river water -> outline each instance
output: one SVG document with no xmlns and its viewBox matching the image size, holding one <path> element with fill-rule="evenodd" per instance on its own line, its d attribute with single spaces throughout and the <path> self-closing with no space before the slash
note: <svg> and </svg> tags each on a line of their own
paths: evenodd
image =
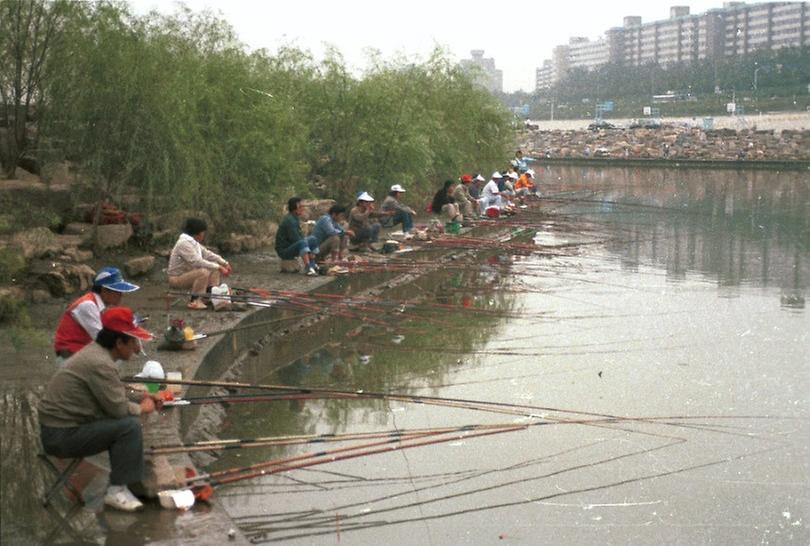
<svg viewBox="0 0 810 546">
<path fill-rule="evenodd" d="M 469 426 L 469 430 L 406 441 L 397 451 L 387 438 L 222 451 L 206 469 L 212 472 L 297 455 L 299 465 L 333 456 L 342 460 L 273 473 L 217 487 L 216 496 L 246 535 L 255 543 L 340 544 L 810 544 L 810 433 L 807 288 L 810 277 L 810 177 L 806 172 L 548 167 L 536 171 L 544 198 L 498 227 L 512 231 L 518 244 L 487 244 L 475 259 L 459 255 L 414 283 L 388 290 L 380 299 L 355 299 L 334 319 L 319 323 L 311 333 L 273 344 L 245 362 L 243 380 L 494 402 L 499 406 L 367 398 L 344 400 L 318 398 L 231 404 L 218 431 L 221 438 L 252 438 L 283 435 L 368 433 Z M 68 524 L 41 514 L 31 483 L 37 429 L 28 392 L 46 380 L 50 368 L 44 365 L 21 373 L 10 366 L 4 371 L 3 470 L 3 536 L 47 537 L 43 542 L 141 544 L 157 541 L 163 528 L 182 524 L 183 517 L 151 507 L 145 517 L 104 511 L 98 520 L 86 513 Z M 337 294 L 381 282 L 390 272 L 352 274 L 330 288 Z M 430 268 L 439 255 L 416 251 L 392 260 L 401 271 Z M 303 459 L 312 451 L 329 451 L 323 458 Z"/>
<path fill-rule="evenodd" d="M 218 498 L 253 542 L 380 544 L 600 544 L 607 543 L 728 544 L 807 544 L 810 540 L 810 369 L 808 359 L 810 323 L 805 305 L 810 268 L 810 179 L 806 173 L 706 170 L 539 167 L 538 179 L 545 198 L 510 223 L 525 245 L 515 248 L 492 245 L 479 261 L 451 263 L 417 283 L 385 294 L 383 301 L 354 302 L 354 310 L 374 319 L 363 322 L 349 310 L 310 334 L 269 348 L 249 362 L 244 380 L 496 402 L 498 411 L 380 399 L 315 399 L 233 404 L 220 432 L 225 438 L 253 438 L 272 435 L 337 434 L 440 427 L 528 425 L 522 429 L 481 436 L 471 432 L 426 438 L 444 442 L 381 453 L 380 440 L 354 440 L 355 452 L 349 442 L 226 451 L 210 468 L 214 471 L 324 450 L 343 460 L 252 478 L 218 488 Z M 411 255 L 404 262 L 416 268 L 424 257 Z"/>
</svg>

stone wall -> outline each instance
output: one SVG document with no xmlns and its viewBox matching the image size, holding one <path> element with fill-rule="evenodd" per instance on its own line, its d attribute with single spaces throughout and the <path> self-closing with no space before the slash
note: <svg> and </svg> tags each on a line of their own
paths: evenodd
<svg viewBox="0 0 810 546">
<path fill-rule="evenodd" d="M 778 133 L 772 130 L 767 131 L 722 129 L 705 131 L 698 128 L 666 125 L 655 129 L 642 128 L 626 129 L 527 131 L 521 135 L 521 148 L 526 155 L 533 157 L 571 158 L 594 157 L 629 158 L 673 158 L 699 160 L 774 160 L 779 161 L 810 160 L 810 130 L 795 131 L 785 130 Z"/>
</svg>

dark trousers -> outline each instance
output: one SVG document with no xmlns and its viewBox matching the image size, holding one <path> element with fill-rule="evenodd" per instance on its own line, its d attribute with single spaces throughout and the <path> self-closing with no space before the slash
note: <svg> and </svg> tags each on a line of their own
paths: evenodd
<svg viewBox="0 0 810 546">
<path fill-rule="evenodd" d="M 140 420 L 132 415 L 119 419 L 109 419 L 96 421 L 76 427 L 58 428 L 41 425 L 41 437 L 44 450 L 47 454 L 60 458 L 73 458 L 90 456 L 109 450 L 111 466 L 110 485 L 125 485 L 141 481 L 144 473 L 143 440 Z"/>
<path fill-rule="evenodd" d="M 359 228 L 355 230 L 355 236 L 350 240 L 354 244 L 359 244 L 367 242 L 377 242 L 381 226 L 379 223 L 374 223 L 367 227 Z"/>
</svg>

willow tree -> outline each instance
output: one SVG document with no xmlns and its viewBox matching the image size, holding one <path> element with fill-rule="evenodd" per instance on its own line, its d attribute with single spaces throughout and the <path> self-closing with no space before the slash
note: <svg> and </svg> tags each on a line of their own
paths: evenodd
<svg viewBox="0 0 810 546">
<path fill-rule="evenodd" d="M 36 126 L 39 112 L 46 108 L 48 98 L 45 92 L 50 53 L 59 46 L 64 21 L 72 5 L 66 0 L 0 0 L 0 163 L 2 174 L 11 179 L 26 152 L 35 144 L 38 135 Z M 35 123 L 33 134 L 28 131 L 29 119 Z"/>
</svg>

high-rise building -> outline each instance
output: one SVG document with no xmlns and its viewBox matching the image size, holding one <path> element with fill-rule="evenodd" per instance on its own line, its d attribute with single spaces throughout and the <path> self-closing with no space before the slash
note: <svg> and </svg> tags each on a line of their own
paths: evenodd
<svg viewBox="0 0 810 546">
<path fill-rule="evenodd" d="M 639 16 L 624 16 L 623 26 L 607 30 L 604 37 L 594 41 L 583 38 L 570 38 L 568 46 L 558 46 L 553 49 L 551 59 L 543 62 L 543 66 L 536 71 L 536 88 L 547 88 L 560 79 L 572 68 L 593 69 L 608 63 L 630 65 L 657 64 L 663 66 L 706 59 L 720 59 L 744 55 L 758 50 L 810 46 L 810 5 L 806 2 L 769 2 L 749 5 L 742 2 L 726 2 L 721 9 L 714 9 L 698 15 L 691 15 L 688 6 L 671 6 L 669 19 L 643 24 Z"/>
<path fill-rule="evenodd" d="M 493 58 L 483 58 L 484 50 L 471 50 L 471 59 L 465 59 L 461 60 L 461 65 L 467 68 L 475 67 L 477 74 L 477 82 L 491 92 L 503 92 L 503 72 L 495 67 L 495 62 Z"/>
</svg>

